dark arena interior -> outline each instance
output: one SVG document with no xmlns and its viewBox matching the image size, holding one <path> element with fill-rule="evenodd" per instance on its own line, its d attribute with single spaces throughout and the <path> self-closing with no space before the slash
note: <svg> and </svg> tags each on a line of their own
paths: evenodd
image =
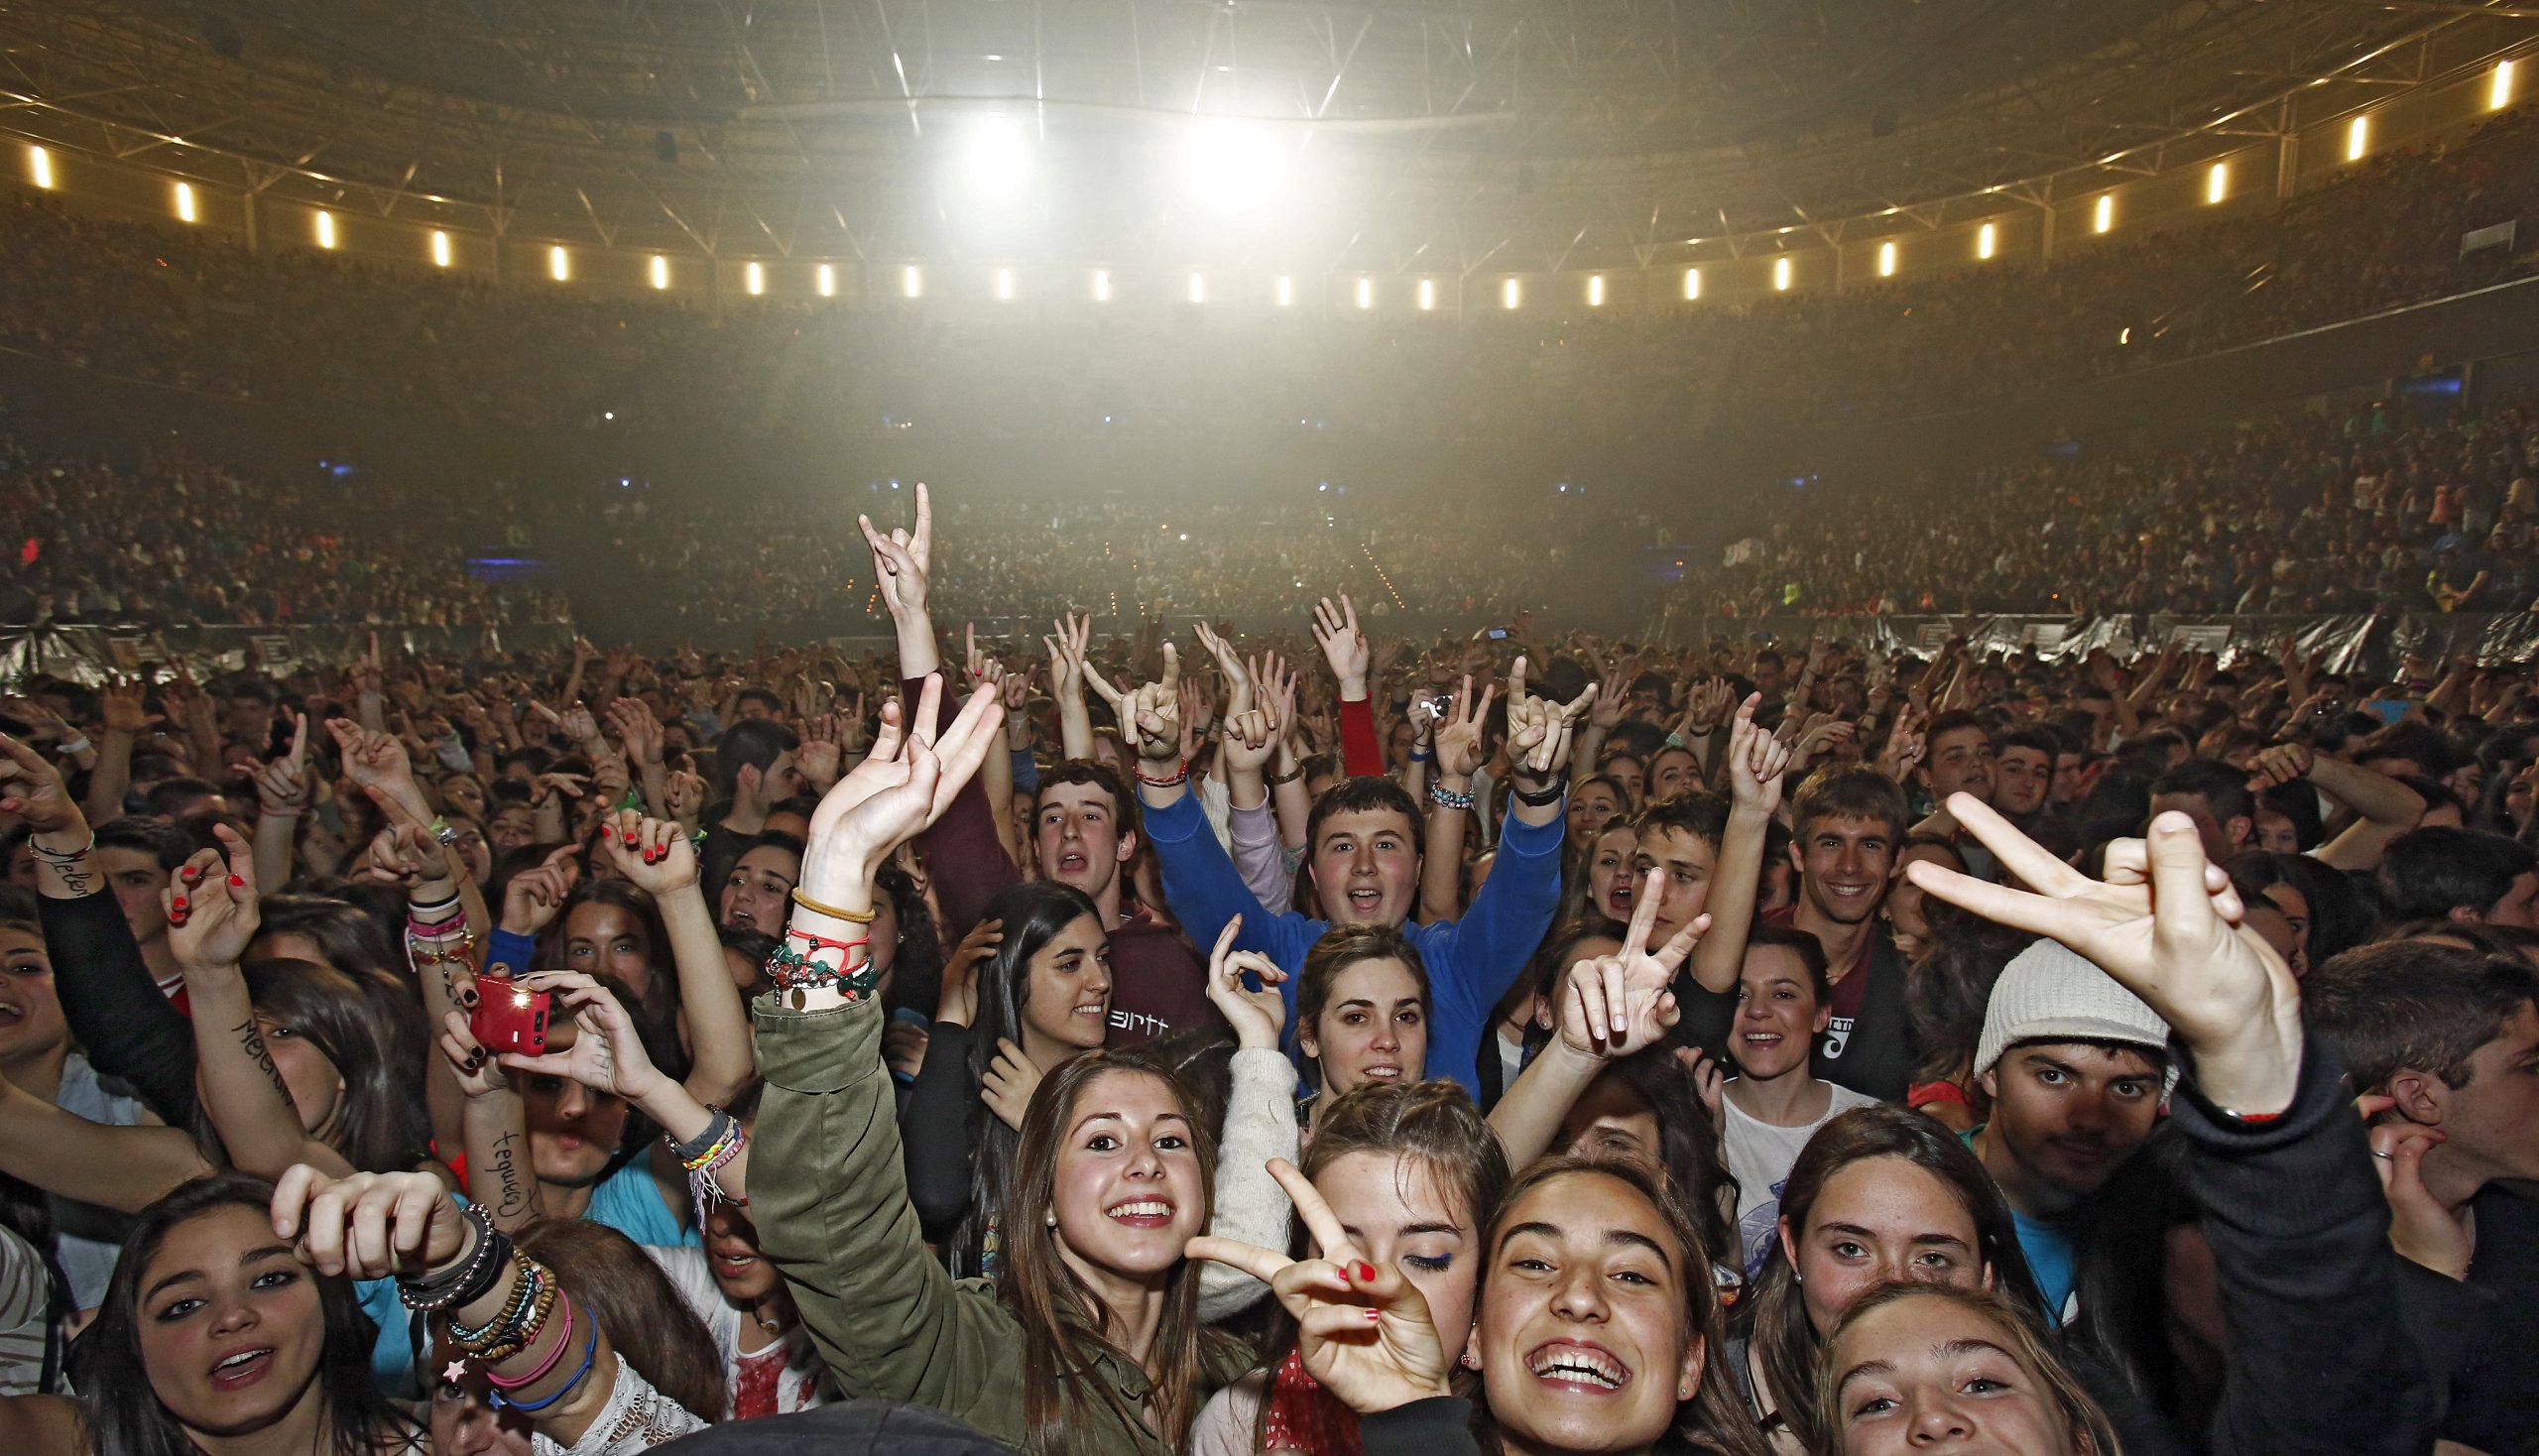
<svg viewBox="0 0 2539 1456">
<path fill-rule="evenodd" d="M 0 4 L 0 1441 L 9 1456 L 2539 1456 L 2539 7 L 2475 0 L 20 0 Z"/>
</svg>

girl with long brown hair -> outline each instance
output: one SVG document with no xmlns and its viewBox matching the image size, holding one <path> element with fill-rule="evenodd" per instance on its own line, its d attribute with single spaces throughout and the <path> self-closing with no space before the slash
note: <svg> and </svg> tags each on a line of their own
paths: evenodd
<svg viewBox="0 0 2539 1456">
<path fill-rule="evenodd" d="M 954 1279 L 926 1253 L 907 1190 L 891 1079 L 879 1053 L 885 1019 L 864 943 L 878 866 L 942 812 L 994 743 L 1000 708 L 985 690 L 936 736 L 941 677 L 929 677 L 908 728 L 891 707 L 872 756 L 829 792 L 812 820 L 786 942 L 770 967 L 779 989 L 758 1002 L 759 1054 L 766 1075 L 750 1193 L 763 1251 L 782 1271 L 843 1395 L 928 1403 L 1035 1453 L 1178 1452 L 1208 1392 L 1240 1371 L 1240 1353 L 1198 1320 L 1198 1270 L 1182 1247 L 1208 1224 L 1214 1139 L 1169 1071 L 1136 1052 L 1086 1051 L 1047 1074 L 1034 1094 L 1021 1130 L 996 1281 Z"/>
</svg>

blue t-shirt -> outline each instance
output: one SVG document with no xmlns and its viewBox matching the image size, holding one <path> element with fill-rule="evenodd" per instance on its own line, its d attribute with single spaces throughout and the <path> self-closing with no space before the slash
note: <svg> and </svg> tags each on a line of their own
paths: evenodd
<svg viewBox="0 0 2539 1456">
<path fill-rule="evenodd" d="M 584 1218 L 618 1230 L 639 1245 L 665 1247 L 702 1244 L 698 1231 L 686 1227 L 665 1202 L 650 1170 L 648 1156 L 638 1156 L 594 1187 Z"/>
<path fill-rule="evenodd" d="M 2056 1326 L 2068 1322 L 2076 1277 L 2077 1247 L 2068 1229 L 2060 1223 L 2032 1218 L 2011 1207 L 2018 1242 L 2043 1296 L 2047 1312 Z M 1961 1134 L 1961 1140 L 1973 1151 L 1977 1137 L 1984 1129 L 1980 1127 Z"/>
</svg>

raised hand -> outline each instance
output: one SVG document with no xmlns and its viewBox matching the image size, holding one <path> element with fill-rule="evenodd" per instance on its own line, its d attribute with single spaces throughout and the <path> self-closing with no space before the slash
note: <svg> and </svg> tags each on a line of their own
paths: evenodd
<svg viewBox="0 0 2539 1456">
<path fill-rule="evenodd" d="M 85 821 L 76 803 L 70 798 L 60 771 L 41 753 L 14 738 L 0 734 L 0 812 L 19 815 L 38 833 L 54 833 L 85 829 Z"/>
<path fill-rule="evenodd" d="M 437 1177 L 425 1172 L 357 1173 L 335 1180 L 307 1164 L 296 1164 L 276 1184 L 269 1211 L 275 1235 L 292 1245 L 296 1257 L 321 1274 L 359 1280 L 419 1275 L 452 1266 L 472 1249 L 471 1229 L 458 1204 Z"/>
<path fill-rule="evenodd" d="M 600 821 L 599 841 L 620 875 L 659 900 L 697 885 L 699 870 L 691 839 L 676 822 L 645 816 L 632 809 L 622 809 Z"/>
<path fill-rule="evenodd" d="M 1251 711 L 1256 701 L 1256 686 L 1249 666 L 1226 639 L 1217 634 L 1204 620 L 1194 624 L 1194 634 L 1214 658 L 1226 682 L 1227 696 L 1225 712 L 1229 718 Z"/>
<path fill-rule="evenodd" d="M 307 715 L 285 709 L 294 724 L 293 746 L 286 756 L 258 766 L 250 775 L 258 792 L 260 811 L 269 814 L 298 814 L 307 807 L 311 792 L 305 770 L 308 722 Z"/>
<path fill-rule="evenodd" d="M 932 521 L 929 492 L 921 482 L 915 490 L 915 530 L 895 528 L 886 536 L 879 532 L 868 516 L 858 515 L 858 524 L 871 549 L 880 594 L 895 621 L 912 618 L 926 609 L 932 539 Z"/>
<path fill-rule="evenodd" d="M 1233 944 L 1244 917 L 1237 913 L 1222 930 L 1212 951 L 1206 990 L 1207 997 L 1237 1032 L 1240 1049 L 1277 1049 L 1285 1019 L 1285 1004 L 1279 987 L 1288 977 L 1271 959 L 1257 952 L 1235 949 Z M 1257 979 L 1258 989 L 1246 990 L 1243 978 L 1247 972 Z"/>
<path fill-rule="evenodd" d="M 1052 623 L 1055 635 L 1043 638 L 1049 661 L 1049 675 L 1052 694 L 1064 701 L 1081 699 L 1089 680 L 1086 662 L 1092 619 L 1090 614 L 1081 617 L 1068 613 Z M 1106 700 L 1116 700 L 1112 694 L 1106 693 Z"/>
<path fill-rule="evenodd" d="M 1876 769 L 1890 779 L 1902 784 L 1926 754 L 1924 727 L 1930 719 L 1928 709 L 1917 702 L 1909 702 L 1897 714 L 1876 762 Z"/>
<path fill-rule="evenodd" d="M 220 846 L 199 851 L 179 870 L 161 897 L 170 923 L 169 948 L 180 968 L 227 967 L 238 964 L 260 925 L 258 894 L 254 880 L 253 853 L 248 843 L 226 824 L 215 823 L 212 828 Z"/>
<path fill-rule="evenodd" d="M 393 793 L 412 808 L 423 808 L 423 800 L 414 779 L 408 752 L 394 735 L 365 729 L 353 721 L 338 718 L 327 720 L 325 726 L 337 744 L 345 775 L 364 789 L 377 789 Z"/>
<path fill-rule="evenodd" d="M 1450 1394 L 1451 1358 L 1440 1339 L 1422 1294 L 1396 1268 L 1369 1263 L 1349 1238 L 1339 1219 L 1307 1178 L 1284 1158 L 1267 1164 L 1317 1244 L 1320 1258 L 1298 1261 L 1278 1252 L 1211 1236 L 1194 1237 L 1185 1247 L 1186 1257 L 1226 1264 L 1268 1283 L 1297 1325 L 1299 1354 L 1309 1374 L 1353 1409 L 1364 1415 Z"/>
<path fill-rule="evenodd" d="M 541 865 L 518 873 L 506 884 L 499 928 L 516 933 L 535 936 L 555 918 L 578 877 L 572 846 L 562 846 L 549 853 Z"/>
<path fill-rule="evenodd" d="M 496 1060 L 509 1069 L 535 1074 L 557 1075 L 639 1104 L 659 1093 L 665 1079 L 651 1059 L 632 1021 L 615 996 L 587 974 L 563 970 L 531 971 L 520 980 L 532 989 L 552 994 L 572 1012 L 578 1032 L 567 1049 L 533 1055 L 515 1052 L 500 1053 Z"/>
<path fill-rule="evenodd" d="M 1510 668 L 1508 710 L 1509 732 L 1508 751 L 1518 777 L 1547 778 L 1558 774 L 1568 758 L 1573 726 L 1593 701 L 1600 684 L 1592 683 L 1566 706 L 1533 695 L 1527 691 L 1527 659 L 1520 654 Z"/>
<path fill-rule="evenodd" d="M 983 966 L 996 954 L 1003 941 L 1001 918 L 985 918 L 973 925 L 946 960 L 941 975 L 935 1021 L 968 1028 L 976 1016 L 977 979 Z"/>
<path fill-rule="evenodd" d="M 2157 1011 L 2193 1052 L 2197 1079 L 2210 1101 L 2242 1114 L 2277 1114 L 2291 1103 L 2303 1043 L 2297 984 L 2285 962 L 2253 932 L 2238 926 L 2244 910 L 2225 872 L 2208 861 L 2192 818 L 2174 810 L 2153 817 L 2148 840 L 2116 840 L 2107 851 L 2108 881 L 2092 881 L 2020 832 L 1983 802 L 1960 792 L 1946 804 L 1955 821 L 1992 850 L 2008 876 L 2036 890 L 2011 890 L 1922 861 L 1907 867 L 1907 877 L 1929 894 L 2000 923 L 2056 939 L 2100 967 Z"/>
<path fill-rule="evenodd" d="M 665 738 L 661 724 L 648 703 L 639 698 L 621 697 L 608 704 L 607 713 L 610 724 L 617 729 L 628 758 L 639 768 L 659 767 L 663 764 Z"/>
<path fill-rule="evenodd" d="M 1632 679 L 1637 675 L 1636 663 L 1627 662 L 1615 665 L 1608 672 L 1604 681 L 1597 686 L 1588 710 L 1588 721 L 1595 728 L 1609 730 L 1620 725 L 1628 715 Z"/>
<path fill-rule="evenodd" d="M 1156 763 L 1169 761 L 1182 752 L 1181 735 L 1184 722 L 1180 700 L 1180 672 L 1175 646 L 1167 641 L 1162 647 L 1162 676 L 1123 697 L 1112 697 L 1123 730 L 1132 735 L 1138 757 Z M 1107 685 L 1096 675 L 1091 680 L 1110 697 Z"/>
<path fill-rule="evenodd" d="M 1776 808 L 1781 798 L 1785 772 L 1792 758 L 1791 748 L 1772 734 L 1756 727 L 1753 718 L 1762 699 L 1759 692 L 1749 695 L 1739 707 L 1733 720 L 1730 743 L 1723 764 L 1727 772 L 1735 804 L 1745 809 L 1768 813 Z"/>
<path fill-rule="evenodd" d="M 801 724 L 794 762 L 816 793 L 824 793 L 839 780 L 844 752 L 840 727 L 834 715 L 820 715 L 804 719 Z"/>
<path fill-rule="evenodd" d="M 136 736 L 164 722 L 164 716 L 144 713 L 144 686 L 137 681 L 117 675 L 99 688 L 100 709 L 105 732 Z"/>
<path fill-rule="evenodd" d="M 937 732 L 936 721 L 944 680 L 940 674 L 928 674 L 910 725 L 903 720 L 903 704 L 886 705 L 883 726 L 872 753 L 822 798 L 810 822 L 799 887 L 805 896 L 833 906 L 864 891 L 875 868 L 899 845 L 941 816 L 961 788 L 976 773 L 996 738 L 1003 711 L 994 692 L 984 689 L 973 693 L 954 722 Z"/>
<path fill-rule="evenodd" d="M 2288 743 L 2262 750 L 2248 763 L 2246 787 L 2251 793 L 2261 793 L 2268 789 L 2306 777 L 2315 758 L 2313 752 L 2307 745 Z"/>
<path fill-rule="evenodd" d="M 1663 872 L 1653 868 L 1634 900 L 1634 911 L 1620 952 L 1579 960 L 1568 970 L 1559 995 L 1559 1038 L 1571 1051 L 1602 1060 L 1628 1054 L 1657 1043 L 1680 1018 L 1680 1009 L 1670 988 L 1674 977 L 1709 926 L 1708 915 L 1698 916 L 1656 951 L 1647 948 L 1662 891 Z"/>
<path fill-rule="evenodd" d="M 1043 1075 L 1042 1069 L 1012 1040 L 999 1036 L 997 1052 L 984 1072 L 981 1098 L 994 1114 L 1012 1130 L 1019 1133 L 1031 1098 Z"/>
<path fill-rule="evenodd" d="M 365 851 L 355 877 L 412 888 L 417 885 L 455 881 L 457 864 L 448 850 L 425 825 L 393 796 L 375 789 L 366 791 L 386 816 L 387 826 L 376 835 Z"/>
<path fill-rule="evenodd" d="M 1370 647 L 1348 594 L 1340 594 L 1336 607 L 1329 597 L 1317 602 L 1312 630 L 1338 682 L 1342 698 L 1352 700 L 1366 698 L 1371 663 Z"/>
<path fill-rule="evenodd" d="M 1435 763 L 1440 779 L 1469 780 L 1480 768 L 1486 757 L 1482 730 L 1497 692 L 1497 683 L 1487 683 L 1477 705 L 1472 698 L 1472 677 L 1468 674 L 1463 677 L 1450 714 L 1435 735 Z"/>
</svg>

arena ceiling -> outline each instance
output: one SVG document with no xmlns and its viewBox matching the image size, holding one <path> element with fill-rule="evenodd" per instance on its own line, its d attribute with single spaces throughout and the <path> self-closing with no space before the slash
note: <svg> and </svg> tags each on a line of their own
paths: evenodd
<svg viewBox="0 0 2539 1456">
<path fill-rule="evenodd" d="M 2342 92 L 2420 80 L 2428 39 L 2529 22 L 2509 5 L 2396 0 L 18 0 L 0 9 L 0 81 L 20 130 L 297 199 L 464 214 L 516 235 L 720 252 L 908 257 L 1016 252 L 1097 259 L 1180 250 L 1291 255 L 1301 267 L 1512 269 L 1650 257 L 1687 239 L 1761 235 L 1903 207 L 1935 219 L 1948 200 L 2104 164 L 2130 168 L 2221 118 L 2325 78 Z M 1275 219 L 1203 234 L 1165 181 L 1194 116 L 1260 118 L 1294 143 L 1298 161 Z M 1040 184 L 1019 217 L 981 219 L 945 178 L 965 129 L 990 115 L 1029 127 Z"/>
</svg>

